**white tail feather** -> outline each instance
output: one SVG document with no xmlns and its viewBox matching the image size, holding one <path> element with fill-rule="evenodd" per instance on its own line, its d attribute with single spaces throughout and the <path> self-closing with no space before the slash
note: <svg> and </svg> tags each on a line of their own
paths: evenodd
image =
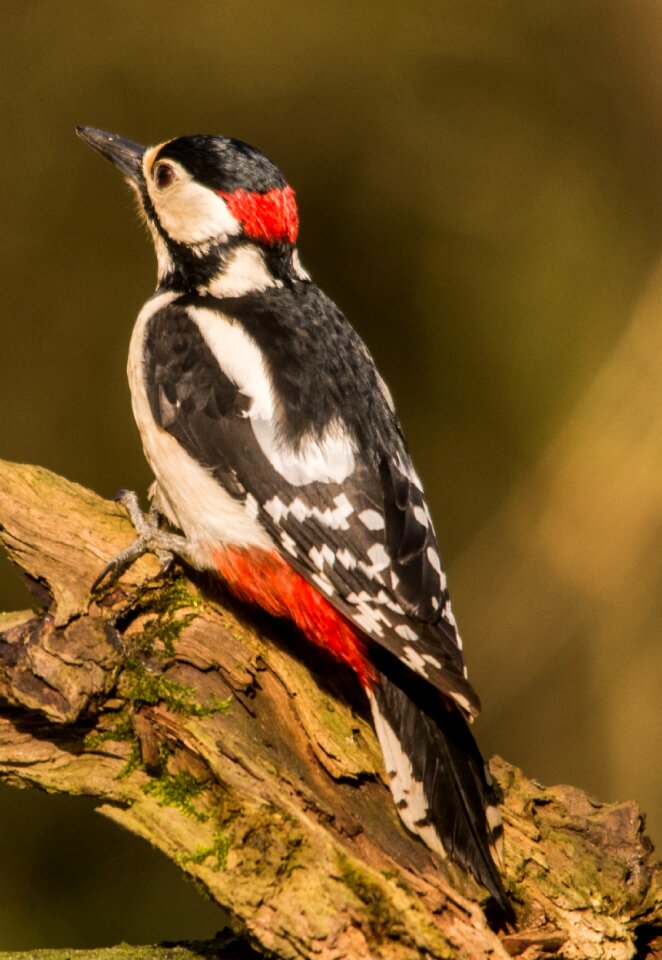
<svg viewBox="0 0 662 960">
<path fill-rule="evenodd" d="M 429 821 L 429 810 L 421 781 L 414 778 L 411 762 L 404 752 L 396 734 L 379 709 L 374 695 L 368 690 L 368 696 L 372 712 L 374 725 L 384 758 L 387 775 L 395 805 L 404 824 L 411 832 L 418 835 L 428 847 L 443 857 L 447 855 L 437 831 Z"/>
</svg>

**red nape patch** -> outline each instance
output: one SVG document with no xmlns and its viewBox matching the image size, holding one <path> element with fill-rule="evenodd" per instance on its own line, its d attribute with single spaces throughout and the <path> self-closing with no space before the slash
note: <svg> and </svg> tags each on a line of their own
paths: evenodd
<svg viewBox="0 0 662 960">
<path fill-rule="evenodd" d="M 365 654 L 365 645 L 360 635 L 346 618 L 341 614 L 313 587 L 275 552 L 253 548 L 228 547 L 212 552 L 218 572 L 238 599 L 256 604 L 272 615 L 292 619 L 307 638 L 353 669 L 363 686 L 371 687 L 377 677 Z"/>
<path fill-rule="evenodd" d="M 298 233 L 298 214 L 294 192 L 289 185 L 282 189 L 274 189 L 266 193 L 260 193 L 238 190 L 232 193 L 221 191 L 216 191 L 225 201 L 231 213 L 242 225 L 247 236 L 254 240 L 270 243 L 280 242 L 295 243 Z"/>
</svg>

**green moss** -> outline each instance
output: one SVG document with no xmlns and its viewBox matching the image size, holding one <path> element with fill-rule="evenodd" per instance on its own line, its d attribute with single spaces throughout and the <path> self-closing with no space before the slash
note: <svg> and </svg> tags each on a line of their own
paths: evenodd
<svg viewBox="0 0 662 960">
<path fill-rule="evenodd" d="M 143 611 L 155 615 L 145 625 L 142 631 L 130 637 L 131 652 L 124 662 L 123 671 L 118 684 L 118 693 L 131 703 L 140 703 L 152 705 L 162 702 L 175 712 L 190 716 L 206 716 L 228 710 L 231 701 L 214 696 L 206 707 L 198 703 L 195 689 L 181 684 L 166 677 L 158 670 L 149 670 L 144 663 L 145 656 L 168 659 L 174 656 L 176 642 L 183 629 L 195 619 L 198 610 L 202 605 L 202 600 L 189 590 L 185 578 L 180 576 L 168 582 L 157 590 L 147 586 L 136 602 L 133 611 Z M 182 607 L 193 608 L 191 612 L 180 615 Z"/>
<path fill-rule="evenodd" d="M 410 896 L 414 895 L 414 892 L 411 887 L 399 873 L 395 871 L 383 870 L 380 872 L 384 878 L 392 882 Z"/>
<path fill-rule="evenodd" d="M 184 577 L 179 577 L 156 589 L 147 585 L 132 606 L 132 613 L 143 611 L 154 614 L 142 631 L 129 636 L 130 652 L 124 661 L 117 685 L 117 694 L 125 700 L 125 706 L 108 729 L 91 731 L 84 741 L 85 748 L 92 751 L 99 750 L 106 741 L 126 741 L 130 743 L 130 756 L 119 776 L 125 777 L 141 766 L 141 746 L 132 724 L 133 705 L 148 705 L 165 704 L 171 711 L 191 717 L 204 717 L 228 711 L 232 698 L 224 699 L 214 695 L 205 706 L 200 703 L 196 689 L 166 677 L 156 663 L 151 670 L 144 661 L 148 657 L 158 660 L 169 659 L 175 654 L 175 643 L 181 632 L 197 615 L 195 611 L 203 605 L 201 599 L 189 591 Z M 152 788 L 164 803 L 175 802 L 181 806 L 188 787 L 192 789 L 194 785 L 181 782 L 163 783 L 159 790 Z M 167 761 L 167 748 L 163 743 L 160 749 L 161 768 L 165 769 Z M 193 608 L 193 612 L 179 615 L 182 606 Z"/>
<path fill-rule="evenodd" d="M 214 831 L 212 843 L 199 848 L 191 854 L 182 854 L 177 858 L 177 862 L 184 866 L 191 863 L 197 864 L 201 864 L 210 857 L 214 858 L 216 862 L 213 868 L 215 870 L 220 870 L 225 869 L 227 862 L 227 856 L 231 846 L 230 839 L 218 829 Z"/>
<path fill-rule="evenodd" d="M 113 724 L 107 730 L 94 730 L 87 734 L 84 740 L 84 746 L 86 750 L 95 751 L 100 749 L 107 741 L 132 741 L 136 739 L 134 730 L 130 721 L 126 715 L 122 713 L 117 718 Z"/>
<path fill-rule="evenodd" d="M 174 712 L 190 716 L 202 717 L 224 712 L 229 709 L 232 698 L 222 699 L 217 696 L 212 696 L 209 703 L 203 707 L 197 700 L 197 691 L 192 687 L 181 684 L 164 676 L 161 672 L 148 670 L 138 657 L 133 657 L 126 663 L 118 684 L 118 692 L 126 701 L 151 705 L 163 703 Z"/>
<path fill-rule="evenodd" d="M 174 656 L 175 644 L 183 629 L 194 620 L 202 604 L 202 600 L 188 589 L 186 580 L 181 576 L 166 583 L 151 602 L 150 609 L 158 616 L 146 627 L 145 634 L 149 633 L 163 644 L 164 651 L 167 656 Z M 183 607 L 193 608 L 191 612 L 182 616 L 176 616 Z"/>
<path fill-rule="evenodd" d="M 191 592 L 188 587 L 186 578 L 182 576 L 177 576 L 166 582 L 160 590 L 156 601 L 151 606 L 157 612 L 170 612 L 185 606 L 195 609 L 199 609 L 204 605 L 200 596 Z"/>
<path fill-rule="evenodd" d="M 155 798 L 160 806 L 175 806 L 199 822 L 204 822 L 208 819 L 208 815 L 198 809 L 193 803 L 194 798 L 200 795 L 207 785 L 205 781 L 185 771 L 170 775 L 166 771 L 159 777 L 151 779 L 142 789 L 145 793 Z"/>
<path fill-rule="evenodd" d="M 84 748 L 92 752 L 100 750 L 106 742 L 113 741 L 128 742 L 130 746 L 129 758 L 118 775 L 119 779 L 125 777 L 139 767 L 141 763 L 140 743 L 135 733 L 132 722 L 125 713 L 121 713 L 110 728 L 103 730 L 95 730 L 88 733 L 84 740 Z"/>
<path fill-rule="evenodd" d="M 338 852 L 338 861 L 343 881 L 346 885 L 362 903 L 366 909 L 367 917 L 371 933 L 376 940 L 383 940 L 386 935 L 390 937 L 404 935 L 405 931 L 399 916 L 387 895 L 380 885 L 355 861 Z"/>
<path fill-rule="evenodd" d="M 119 779 L 129 776 L 132 772 L 142 766 L 142 759 L 140 743 L 136 736 L 131 742 L 130 754 L 128 759 L 118 776 Z"/>
<path fill-rule="evenodd" d="M 174 656 L 176 642 L 184 628 L 193 621 L 202 605 L 201 598 L 189 591 L 185 577 L 179 576 L 156 588 L 146 585 L 132 607 L 133 613 L 143 613 L 155 615 L 145 625 L 142 631 L 131 636 L 131 642 L 135 651 L 150 655 L 158 653 L 159 644 L 165 657 Z M 180 615 L 181 608 L 192 608 L 190 613 Z"/>
</svg>

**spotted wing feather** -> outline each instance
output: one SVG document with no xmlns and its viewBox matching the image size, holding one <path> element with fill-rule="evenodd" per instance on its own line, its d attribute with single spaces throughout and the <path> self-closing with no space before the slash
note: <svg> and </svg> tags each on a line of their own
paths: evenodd
<svg viewBox="0 0 662 960">
<path fill-rule="evenodd" d="M 426 512 L 422 492 L 414 480 L 397 422 L 384 400 L 384 409 L 370 409 L 370 417 L 378 422 L 368 442 L 356 447 L 354 471 L 342 483 L 316 482 L 295 486 L 275 470 L 257 441 L 250 415 L 251 401 L 228 376 L 185 304 L 175 303 L 158 310 L 147 327 L 144 366 L 151 411 L 158 425 L 170 434 L 239 501 L 250 495 L 257 501 L 259 519 L 272 538 L 275 548 L 388 656 L 396 658 L 444 692 L 456 698 L 466 711 L 476 713 L 479 701 L 465 677 L 455 627 L 447 617 L 448 601 L 434 534 Z M 397 463 L 385 456 L 389 432 L 391 449 L 396 451 Z"/>
</svg>

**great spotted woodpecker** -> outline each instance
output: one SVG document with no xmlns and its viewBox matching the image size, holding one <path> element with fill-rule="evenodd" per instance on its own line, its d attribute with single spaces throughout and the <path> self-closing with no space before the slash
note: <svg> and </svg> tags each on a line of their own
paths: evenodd
<svg viewBox="0 0 662 960">
<path fill-rule="evenodd" d="M 334 303 L 313 283 L 301 265 L 296 248 L 298 214 L 293 191 L 277 167 L 256 148 L 222 136 L 185 136 L 148 148 L 105 132 L 80 126 L 79 136 L 116 165 L 134 190 L 156 248 L 159 285 L 138 316 L 130 344 L 128 371 L 134 413 L 154 476 L 151 519 L 145 521 L 133 496 L 125 501 L 142 536 L 116 562 L 125 563 L 147 548 L 164 557 L 173 549 L 195 568 L 215 570 L 237 597 L 294 621 L 309 640 L 355 671 L 368 697 L 393 797 L 404 825 L 440 855 L 448 855 L 471 871 L 509 917 L 512 911 L 493 858 L 499 856 L 501 825 L 488 773 L 467 723 L 479 710 L 479 700 L 469 683 L 430 515 L 388 391 L 365 345 Z M 182 534 L 169 533 L 158 528 L 159 514 Z"/>
</svg>

